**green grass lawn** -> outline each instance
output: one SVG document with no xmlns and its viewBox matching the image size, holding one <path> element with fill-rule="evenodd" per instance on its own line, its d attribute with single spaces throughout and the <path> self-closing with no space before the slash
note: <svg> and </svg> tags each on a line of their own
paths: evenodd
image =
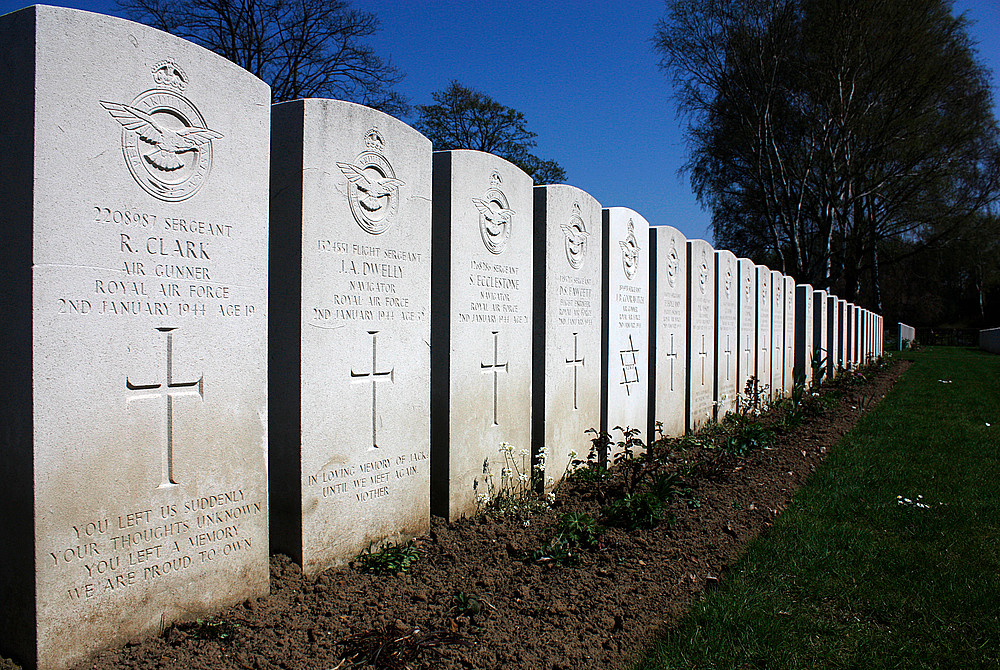
<svg viewBox="0 0 1000 670">
<path fill-rule="evenodd" d="M 674 668 L 860 668 L 1000 668 L 1000 356 L 963 348 L 933 348 L 906 356 L 916 361 L 886 398 L 842 440 L 766 536 L 756 540 L 715 590 L 707 594 L 677 628 L 667 632 L 637 667 L 642 670 Z"/>
</svg>

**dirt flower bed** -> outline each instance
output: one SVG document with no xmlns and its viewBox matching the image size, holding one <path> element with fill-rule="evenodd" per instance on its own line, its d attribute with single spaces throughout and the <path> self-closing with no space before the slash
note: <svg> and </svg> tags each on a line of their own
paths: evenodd
<svg viewBox="0 0 1000 670">
<path fill-rule="evenodd" d="M 420 555 L 403 574 L 371 574 L 347 567 L 328 570 L 314 579 L 303 578 L 298 566 L 280 554 L 271 558 L 271 594 L 230 608 L 211 620 L 171 626 L 161 636 L 100 654 L 78 668 L 192 670 L 221 668 L 331 670 L 351 667 L 536 670 L 625 668 L 661 628 L 677 621 L 697 595 L 720 580 L 747 541 L 766 530 L 817 465 L 866 410 L 882 399 L 907 364 L 897 363 L 872 373 L 845 378 L 815 396 L 806 392 L 803 412 L 778 407 L 753 424 L 771 438 L 768 447 L 748 450 L 718 448 L 726 436 L 671 441 L 665 448 L 665 462 L 658 472 L 673 488 L 660 513 L 664 520 L 652 528 L 625 529 L 609 526 L 601 511 L 626 491 L 621 471 L 604 481 L 570 481 L 560 489 L 550 511 L 522 519 L 486 515 L 449 524 L 434 518 L 430 533 L 414 542 Z M 576 520 L 592 517 L 605 527 L 589 546 L 574 546 L 568 557 L 552 558 L 557 526 L 571 512 Z M 578 452 L 590 446 L 583 438 Z"/>
</svg>

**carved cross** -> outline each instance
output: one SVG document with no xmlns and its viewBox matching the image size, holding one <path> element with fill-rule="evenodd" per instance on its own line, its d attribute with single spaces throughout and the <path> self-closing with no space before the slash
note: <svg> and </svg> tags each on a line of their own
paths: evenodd
<svg viewBox="0 0 1000 670">
<path fill-rule="evenodd" d="M 493 373 L 493 425 L 499 425 L 497 420 L 498 414 L 498 373 L 501 368 L 505 371 L 509 373 L 508 362 L 500 363 L 498 360 L 498 331 L 492 331 L 494 338 L 494 359 L 493 364 L 481 363 L 481 370 L 483 374 Z"/>
<path fill-rule="evenodd" d="M 370 372 L 356 372 L 352 369 L 350 375 L 353 383 L 367 383 L 370 379 L 371 387 L 371 397 L 372 401 L 371 405 L 372 431 L 372 448 L 378 448 L 377 439 L 377 398 L 376 394 L 377 382 L 387 378 L 390 383 L 394 383 L 394 368 L 387 371 L 377 371 L 377 341 L 376 336 L 379 331 L 367 331 L 372 337 L 372 364 Z"/>
<path fill-rule="evenodd" d="M 139 400 L 166 398 L 166 435 L 161 454 L 161 482 L 157 488 L 168 488 L 178 485 L 174 479 L 173 466 L 174 441 L 173 430 L 174 402 L 177 397 L 198 397 L 204 400 L 204 374 L 198 380 L 181 382 L 174 379 L 173 372 L 173 355 L 172 348 L 174 328 L 155 328 L 166 335 L 166 383 L 135 384 L 126 376 L 126 390 L 142 392 L 126 399 L 126 405 Z"/>
</svg>

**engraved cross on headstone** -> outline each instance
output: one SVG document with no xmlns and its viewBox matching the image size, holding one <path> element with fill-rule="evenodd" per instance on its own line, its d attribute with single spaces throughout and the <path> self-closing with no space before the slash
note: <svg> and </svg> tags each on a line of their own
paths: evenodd
<svg viewBox="0 0 1000 670">
<path fill-rule="evenodd" d="M 177 485 L 173 474 L 174 429 L 173 419 L 175 399 L 181 397 L 198 397 L 204 400 L 204 374 L 197 380 L 184 382 L 176 381 L 173 374 L 173 334 L 174 328 L 160 327 L 155 330 L 166 334 L 166 383 L 138 384 L 134 383 L 126 376 L 126 390 L 142 392 L 126 399 L 126 405 L 136 401 L 166 397 L 166 437 L 161 455 L 161 481 L 157 489 L 169 488 Z"/>
<path fill-rule="evenodd" d="M 731 334 L 727 333 L 726 338 L 726 349 L 723 351 L 726 355 L 726 380 L 730 382 L 730 372 L 731 348 Z"/>
<path fill-rule="evenodd" d="M 509 373 L 509 362 L 500 363 L 498 360 L 498 331 L 492 331 L 494 338 L 494 359 L 493 364 L 481 363 L 481 371 L 484 373 L 493 373 L 493 425 L 498 425 L 498 372 L 501 367 L 504 371 Z"/>
<path fill-rule="evenodd" d="M 584 366 L 584 357 L 579 357 L 578 350 L 578 333 L 573 333 L 574 343 L 574 355 L 572 359 L 566 359 L 566 365 L 573 368 L 574 386 L 574 394 L 573 398 L 574 402 L 574 410 L 578 409 L 577 393 L 578 383 L 578 371 L 580 367 Z"/>
<path fill-rule="evenodd" d="M 619 352 L 623 370 L 623 380 L 619 385 L 625 385 L 626 389 L 626 394 L 630 396 L 630 383 L 638 383 L 639 379 L 638 367 L 635 354 L 639 351 L 634 346 L 631 333 L 629 336 L 629 348 Z M 634 379 L 630 378 L 629 369 L 634 373 Z M 627 362 L 626 357 L 631 357 L 631 362 Z"/>
<path fill-rule="evenodd" d="M 352 368 L 350 375 L 353 383 L 368 383 L 370 377 L 371 389 L 372 409 L 371 413 L 372 419 L 372 448 L 378 448 L 377 439 L 377 403 L 376 392 L 377 382 L 386 378 L 392 383 L 394 382 L 394 368 L 387 371 L 377 371 L 377 341 L 376 336 L 379 331 L 367 331 L 372 337 L 372 361 L 371 372 L 356 373 Z"/>
<path fill-rule="evenodd" d="M 698 354 L 701 359 L 701 384 L 704 385 L 705 383 L 705 366 L 707 355 L 707 351 L 705 343 L 706 338 L 705 334 L 702 334 L 702 342 L 701 351 L 698 352 Z"/>
<path fill-rule="evenodd" d="M 670 339 L 670 343 L 671 345 L 669 353 L 664 354 L 665 357 L 669 358 L 670 362 L 670 371 L 669 375 L 670 381 L 670 391 L 674 392 L 674 362 L 678 355 L 675 348 L 674 339 L 675 334 L 671 332 Z"/>
</svg>

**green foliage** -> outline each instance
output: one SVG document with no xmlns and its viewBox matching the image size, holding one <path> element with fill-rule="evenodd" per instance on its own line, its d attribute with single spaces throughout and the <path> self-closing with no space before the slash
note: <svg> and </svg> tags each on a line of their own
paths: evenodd
<svg viewBox="0 0 1000 670">
<path fill-rule="evenodd" d="M 504 459 L 498 482 L 487 458 L 483 463 L 482 485 L 485 490 L 480 490 L 480 479 L 474 480 L 473 487 L 476 494 L 477 514 L 493 513 L 503 516 L 509 516 L 525 521 L 533 514 L 548 509 L 554 497 L 554 493 L 547 495 L 541 493 L 544 487 L 543 476 L 547 452 L 544 447 L 539 449 L 534 467 L 529 464 L 529 452 L 522 448 L 516 455 L 513 446 L 508 443 L 501 443 L 499 450 Z"/>
<path fill-rule="evenodd" d="M 583 513 L 567 513 L 561 518 L 554 535 L 547 544 L 532 553 L 532 560 L 542 562 L 553 562 L 565 565 L 576 565 L 579 561 L 578 548 L 590 548 L 597 545 L 603 530 L 589 514 Z"/>
<path fill-rule="evenodd" d="M 232 642 L 239 627 L 238 623 L 229 622 L 222 619 L 204 619 L 198 618 L 195 622 L 176 625 L 179 629 L 184 630 L 189 637 L 202 640 L 214 640 L 225 643 Z"/>
<path fill-rule="evenodd" d="M 774 431 L 759 421 L 748 419 L 739 423 L 725 442 L 723 448 L 726 452 L 738 457 L 743 457 L 752 451 L 763 449 L 772 445 L 775 437 Z"/>
<path fill-rule="evenodd" d="M 665 517 L 665 503 L 658 496 L 651 492 L 630 494 L 605 506 L 601 511 L 608 524 L 627 530 L 647 529 L 656 527 Z"/>
<path fill-rule="evenodd" d="M 355 566 L 359 571 L 377 574 L 394 574 L 408 571 L 410 565 L 420 559 L 420 553 L 413 540 L 397 543 L 385 542 L 376 549 L 373 542 L 354 559 Z"/>
<path fill-rule="evenodd" d="M 453 81 L 446 90 L 432 93 L 434 105 L 418 105 L 419 118 L 413 126 L 431 140 L 435 150 L 471 149 L 492 153 L 512 162 L 531 176 L 536 185 L 566 182 L 565 170 L 554 161 L 541 159 L 529 152 L 535 145 L 536 133 L 529 131 L 523 113 L 505 106 L 483 93 Z"/>
<path fill-rule="evenodd" d="M 463 592 L 459 592 L 454 596 L 453 603 L 453 607 L 459 616 L 474 616 L 482 612 L 482 604 L 479 599 L 474 595 Z"/>
</svg>

